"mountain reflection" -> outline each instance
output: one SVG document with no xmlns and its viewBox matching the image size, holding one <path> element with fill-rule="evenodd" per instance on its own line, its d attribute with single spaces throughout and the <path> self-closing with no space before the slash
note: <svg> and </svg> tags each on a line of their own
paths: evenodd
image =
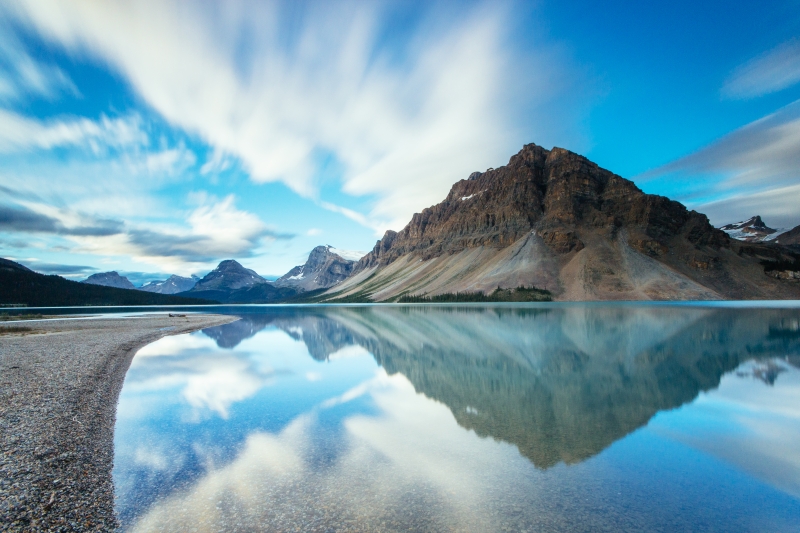
<svg viewBox="0 0 800 533">
<path fill-rule="evenodd" d="M 590 457 L 648 422 L 657 412 L 679 406 L 694 399 L 699 392 L 717 387 L 721 377 L 747 359 L 780 355 L 795 364 L 800 352 L 800 322 L 797 311 L 752 309 L 744 313 L 737 309 L 601 306 L 533 308 L 497 307 L 370 306 L 362 307 L 320 307 L 259 309 L 258 314 L 243 313 L 240 321 L 203 331 L 222 348 L 231 348 L 270 325 L 303 342 L 313 358 L 323 361 L 349 347 L 358 346 L 368 351 L 389 374 L 401 373 L 412 383 L 416 391 L 449 407 L 459 425 L 483 436 L 511 443 L 538 468 L 548 468 L 560 462 L 572 464 Z"/>
</svg>

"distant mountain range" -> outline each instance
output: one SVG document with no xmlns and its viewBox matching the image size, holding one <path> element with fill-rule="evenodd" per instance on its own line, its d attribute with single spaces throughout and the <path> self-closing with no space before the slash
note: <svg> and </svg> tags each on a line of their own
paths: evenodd
<svg viewBox="0 0 800 533">
<path fill-rule="evenodd" d="M 346 279 L 356 265 L 355 256 L 361 257 L 358 252 L 349 252 L 338 250 L 330 246 L 318 246 L 312 250 L 306 262 L 294 268 L 273 282 L 265 279 L 252 270 L 246 268 L 234 260 L 221 261 L 218 267 L 201 279 L 190 290 L 178 294 L 188 297 L 196 297 L 214 300 L 224 303 L 272 303 L 296 299 L 306 294 L 329 288 Z"/>
<path fill-rule="evenodd" d="M 126 277 L 115 271 L 92 274 L 81 284 L 167 295 L 176 295 L 186 298 L 202 299 L 211 303 L 271 303 L 295 299 L 306 294 L 329 288 L 342 281 L 352 272 L 357 260 L 364 253 L 339 250 L 328 245 L 314 248 L 305 263 L 296 267 L 272 283 L 252 270 L 244 267 L 235 260 L 224 260 L 213 270 L 201 279 L 196 276 L 190 278 L 172 275 L 165 280 L 151 282 L 138 288 Z M 2 260 L 21 268 L 27 268 L 12 261 Z M 134 301 L 142 300 L 132 295 Z"/>
<path fill-rule="evenodd" d="M 471 174 L 468 179 L 457 182 L 443 201 L 414 215 L 403 231 L 388 231 L 369 253 L 349 252 L 326 245 L 313 248 L 306 262 L 272 282 L 229 258 L 201 279 L 173 275 L 163 281 L 151 282 L 137 290 L 128 279 L 114 271 L 91 275 L 81 286 L 104 286 L 128 292 L 196 298 L 223 303 L 267 303 L 300 301 L 359 302 L 410 300 L 435 297 L 463 301 L 473 295 L 495 293 L 496 289 L 537 288 L 557 300 L 702 300 L 725 299 L 800 299 L 800 226 L 788 231 L 769 228 L 759 216 L 714 229 L 707 217 L 665 197 L 645 194 L 630 181 L 601 168 L 584 157 L 560 148 L 547 150 L 531 143 L 510 159 L 507 166 Z"/>
<path fill-rule="evenodd" d="M 202 305 L 214 303 L 203 299 L 178 297 L 177 296 L 156 294 L 146 292 L 67 280 L 59 276 L 39 274 L 16 262 L 0 258 L 0 304 L 14 304 L 32 307 L 41 306 L 67 306 L 154 305 Z"/>
<path fill-rule="evenodd" d="M 783 299 L 800 297 L 800 284 L 766 272 L 800 272 L 800 257 L 790 249 L 770 243 L 738 241 L 710 225 L 707 217 L 667 198 L 643 193 L 634 183 L 597 166 L 584 157 L 560 148 L 547 150 L 531 143 L 510 159 L 508 165 L 473 175 L 455 184 L 443 202 L 417 213 L 401 232 L 387 231 L 371 252 L 359 261 L 350 277 L 323 294 L 325 301 L 393 301 L 401 297 L 476 292 L 489 293 L 498 287 L 511 288 L 522 286 L 548 289 L 556 300 Z"/>
<path fill-rule="evenodd" d="M 153 281 L 146 284 L 141 287 L 140 290 L 148 292 L 163 294 L 175 294 L 190 290 L 196 285 L 200 278 L 193 276 L 189 278 L 175 275 L 171 275 L 168 279 L 161 281 Z"/>
</svg>

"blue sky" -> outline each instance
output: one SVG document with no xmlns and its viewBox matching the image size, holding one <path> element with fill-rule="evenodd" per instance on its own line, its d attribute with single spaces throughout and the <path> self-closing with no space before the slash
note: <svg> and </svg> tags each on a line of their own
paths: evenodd
<svg viewBox="0 0 800 533">
<path fill-rule="evenodd" d="M 138 283 L 172 274 L 206 273 L 221 259 L 234 258 L 264 275 L 283 275 L 319 243 L 366 252 L 386 229 L 401 229 L 414 213 L 441 200 L 454 182 L 475 171 L 502 165 L 526 143 L 568 148 L 633 181 L 647 192 L 666 195 L 707 214 L 716 225 L 760 214 L 773 228 L 800 225 L 800 4 L 796 1 L 752 2 L 438 2 L 65 2 L 12 0 L 0 6 L 0 254 L 40 271 L 80 279 L 95 271 L 118 270 Z"/>
</svg>

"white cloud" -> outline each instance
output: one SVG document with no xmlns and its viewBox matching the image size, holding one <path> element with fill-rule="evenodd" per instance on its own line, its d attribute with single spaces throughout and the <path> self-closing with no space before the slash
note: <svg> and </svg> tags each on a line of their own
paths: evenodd
<svg viewBox="0 0 800 533">
<path fill-rule="evenodd" d="M 203 175 L 219 173 L 229 169 L 232 165 L 231 158 L 221 150 L 214 150 L 211 155 L 201 167 L 200 172 Z"/>
<path fill-rule="evenodd" d="M 185 275 L 213 264 L 223 257 L 247 257 L 262 244 L 285 236 L 277 234 L 264 224 L 257 215 L 237 209 L 233 194 L 219 200 L 209 196 L 187 216 L 188 228 L 183 227 L 152 225 L 141 225 L 128 229 L 125 234 L 104 238 L 77 238 L 84 246 L 84 251 L 88 253 L 130 255 L 141 261 L 161 267 L 165 270 Z"/>
<path fill-rule="evenodd" d="M 722 89 L 723 96 L 735 99 L 741 99 L 761 96 L 782 90 L 800 82 L 800 39 L 795 38 L 783 43 L 771 50 L 751 60 L 734 70 L 731 75 L 725 82 Z"/>
<path fill-rule="evenodd" d="M 776 112 L 736 130 L 710 145 L 692 154 L 637 178 L 641 181 L 655 178 L 674 179 L 691 176 L 697 188 L 687 202 L 692 207 L 708 214 L 714 223 L 726 223 L 758 214 L 771 216 L 767 223 L 784 226 L 797 225 L 800 221 L 800 214 L 797 208 L 800 202 L 800 101 L 796 101 Z"/>
<path fill-rule="evenodd" d="M 324 202 L 320 202 L 320 206 L 327 210 L 341 214 L 363 226 L 373 228 L 378 235 L 382 235 L 383 231 L 382 225 L 376 221 L 370 219 L 366 216 L 351 209 L 336 205 L 332 203 L 322 201 Z"/>
<path fill-rule="evenodd" d="M 381 230 L 404 225 L 412 213 L 441 199 L 452 183 L 477 170 L 506 161 L 510 147 L 529 142 L 531 133 L 544 133 L 551 106 L 544 106 L 564 91 L 566 60 L 556 49 L 542 46 L 535 57 L 517 58 L 504 40 L 512 24 L 512 10 L 487 4 L 473 9 L 433 7 L 407 38 L 390 37 L 391 4 L 310 4 L 304 7 L 289 3 L 230 1 L 222 5 L 175 2 L 65 2 L 43 1 L 13 3 L 17 16 L 76 55 L 90 54 L 112 65 L 128 79 L 136 91 L 170 123 L 198 136 L 221 153 L 233 155 L 256 182 L 281 181 L 300 194 L 315 198 L 318 189 L 314 179 L 318 152 L 332 153 L 344 170 L 343 190 L 352 195 L 374 195 L 377 199 L 372 213 L 357 220 Z M 216 164 L 213 157 L 202 167 L 209 173 Z M 539 117 L 534 122 L 528 111 L 536 107 Z"/>
<path fill-rule="evenodd" d="M 77 244 L 71 252 L 107 256 L 130 256 L 142 262 L 162 268 L 167 272 L 189 275 L 200 268 L 212 266 L 222 257 L 248 257 L 263 244 L 279 239 L 291 238 L 292 236 L 275 232 L 262 222 L 255 214 L 238 209 L 233 194 L 221 199 L 204 194 L 192 196 L 199 205 L 186 215 L 186 225 L 149 223 L 98 218 L 67 208 L 23 200 L 13 206 L 0 206 L 4 219 L 0 229 L 26 233 L 59 235 Z"/>
<path fill-rule="evenodd" d="M 103 116 L 97 121 L 81 118 L 62 119 L 46 121 L 41 121 L 22 116 L 15 113 L 0 109 L 0 152 L 11 152 L 30 149 L 49 149 L 65 146 L 79 146 L 88 148 L 96 153 L 107 147 L 121 147 L 127 145 L 147 145 L 148 141 L 147 135 L 141 129 L 139 117 L 135 115 L 113 119 Z"/>
<path fill-rule="evenodd" d="M 196 162 L 196 157 L 193 152 L 189 150 L 183 145 L 179 145 L 178 147 L 147 154 L 144 159 L 144 166 L 150 174 L 156 174 L 164 173 L 168 174 L 177 174 L 193 166 Z"/>
</svg>

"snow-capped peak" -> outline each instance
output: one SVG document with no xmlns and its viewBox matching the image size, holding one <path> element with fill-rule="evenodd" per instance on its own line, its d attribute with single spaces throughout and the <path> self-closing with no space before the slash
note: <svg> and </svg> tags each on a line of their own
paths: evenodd
<svg viewBox="0 0 800 533">
<path fill-rule="evenodd" d="M 749 242 L 761 242 L 773 240 L 786 231 L 784 228 L 775 229 L 768 227 L 763 221 L 760 216 L 756 215 L 746 220 L 724 225 L 719 228 L 727 233 L 731 238 Z"/>
</svg>

